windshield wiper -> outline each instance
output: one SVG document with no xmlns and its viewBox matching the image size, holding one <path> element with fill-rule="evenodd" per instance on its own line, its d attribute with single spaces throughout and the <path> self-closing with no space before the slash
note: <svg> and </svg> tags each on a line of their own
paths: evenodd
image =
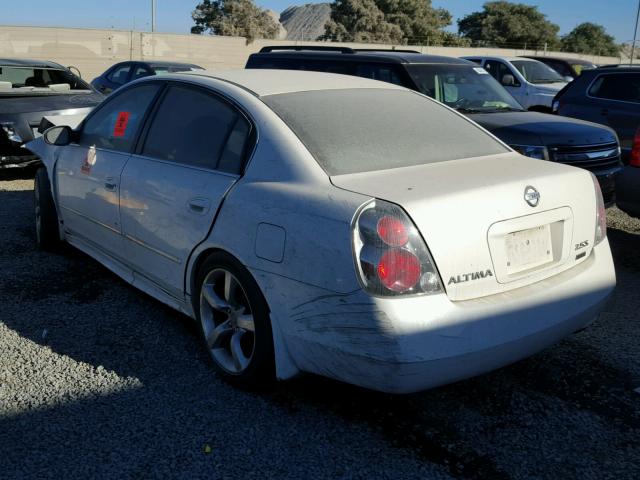
<svg viewBox="0 0 640 480">
<path fill-rule="evenodd" d="M 460 112 L 463 113 L 482 113 L 487 112 L 485 111 L 487 110 L 478 108 L 462 107 L 456 107 L 455 109 Z"/>
</svg>

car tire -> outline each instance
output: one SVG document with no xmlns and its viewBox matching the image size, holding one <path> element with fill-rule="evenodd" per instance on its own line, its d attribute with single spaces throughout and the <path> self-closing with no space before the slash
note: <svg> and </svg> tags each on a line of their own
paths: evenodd
<svg viewBox="0 0 640 480">
<path fill-rule="evenodd" d="M 36 229 L 36 242 L 39 249 L 47 251 L 54 251 L 59 247 L 61 242 L 59 232 L 57 211 L 53 199 L 51 191 L 51 187 L 46 169 L 42 167 L 36 171 L 34 179 L 34 209 Z"/>
<path fill-rule="evenodd" d="M 223 379 L 237 387 L 253 390 L 262 389 L 271 385 L 275 379 L 275 364 L 272 331 L 268 305 L 258 285 L 246 268 L 235 258 L 223 252 L 215 252 L 207 257 L 199 269 L 196 280 L 196 294 L 193 298 L 194 309 L 204 345 L 212 360 L 216 370 Z"/>
</svg>

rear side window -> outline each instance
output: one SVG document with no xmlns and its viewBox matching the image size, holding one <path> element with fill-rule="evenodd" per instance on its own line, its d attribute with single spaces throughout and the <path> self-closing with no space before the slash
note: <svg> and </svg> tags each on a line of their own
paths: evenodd
<svg viewBox="0 0 640 480">
<path fill-rule="evenodd" d="M 132 81 L 141 78 L 148 76 L 153 75 L 153 73 L 149 68 L 144 65 L 140 64 L 138 64 L 135 69 L 133 74 L 131 78 Z"/>
<path fill-rule="evenodd" d="M 280 116 L 308 149 L 328 175 L 337 175 L 405 167 L 509 152 L 507 148 L 474 124 L 438 103 L 417 93 L 401 89 L 346 89 L 342 90 L 310 91 L 264 96 L 263 101 Z"/>
<path fill-rule="evenodd" d="M 359 64 L 356 68 L 356 75 L 362 77 L 403 86 L 403 83 L 398 73 L 394 67 L 386 65 L 366 64 Z"/>
<path fill-rule="evenodd" d="M 248 123 L 236 109 L 220 99 L 204 91 L 194 88 L 179 86 L 171 86 L 162 102 L 149 129 L 142 154 L 146 156 L 190 166 L 212 169 L 219 169 L 228 173 L 240 174 L 250 128 Z"/>
<path fill-rule="evenodd" d="M 598 98 L 636 103 L 640 103 L 640 74 L 632 73 L 626 74 L 616 74 L 602 75 L 595 80 L 588 92 L 590 96 Z"/>
<path fill-rule="evenodd" d="M 137 86 L 129 89 L 107 100 L 88 118 L 83 127 L 79 143 L 84 146 L 90 146 L 128 153 L 132 150 L 136 135 L 145 114 L 151 103 L 161 87 L 161 84 L 154 83 Z"/>
</svg>

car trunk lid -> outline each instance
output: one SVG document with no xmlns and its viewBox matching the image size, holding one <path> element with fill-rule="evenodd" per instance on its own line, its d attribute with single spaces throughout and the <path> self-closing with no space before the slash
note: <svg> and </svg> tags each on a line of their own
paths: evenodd
<svg viewBox="0 0 640 480">
<path fill-rule="evenodd" d="M 523 157 L 512 152 L 493 156 L 474 158 L 389 170 L 334 176 L 331 181 L 338 187 L 395 203 L 403 207 L 422 234 L 437 266 L 450 300 L 462 300 L 488 296 L 531 284 L 570 268 L 588 257 L 594 238 L 596 203 L 592 180 L 589 173 L 579 169 Z M 535 201 L 535 191 L 540 194 Z"/>
</svg>

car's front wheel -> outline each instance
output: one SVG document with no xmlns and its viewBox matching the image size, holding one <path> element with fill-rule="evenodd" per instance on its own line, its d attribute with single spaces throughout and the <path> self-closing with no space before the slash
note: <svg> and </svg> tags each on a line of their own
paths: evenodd
<svg viewBox="0 0 640 480">
<path fill-rule="evenodd" d="M 56 249 L 60 243 L 60 239 L 58 227 L 58 218 L 51 191 L 49 179 L 45 168 L 39 168 L 35 174 L 34 183 L 34 209 L 36 233 L 36 240 L 38 248 L 51 251 Z"/>
<path fill-rule="evenodd" d="M 271 384 L 275 377 L 273 339 L 268 306 L 257 284 L 249 272 L 234 258 L 224 252 L 215 252 L 208 257 L 199 270 L 197 281 L 197 300 L 194 304 L 205 346 L 213 361 L 215 368 L 223 378 L 232 384 L 245 388 L 259 388 Z"/>
</svg>

